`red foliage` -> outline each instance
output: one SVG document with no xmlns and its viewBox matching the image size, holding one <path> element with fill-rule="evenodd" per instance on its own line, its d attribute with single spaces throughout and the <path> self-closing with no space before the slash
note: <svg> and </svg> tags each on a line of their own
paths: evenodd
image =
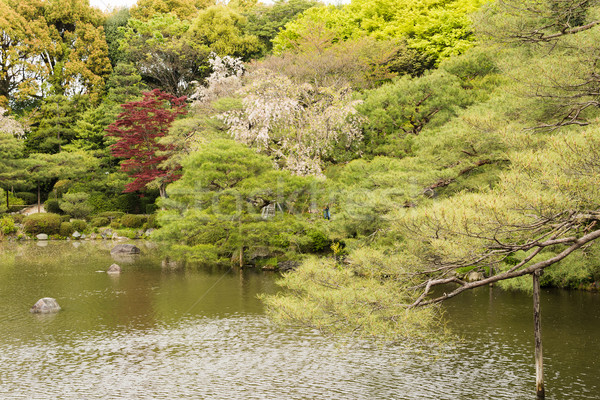
<svg viewBox="0 0 600 400">
<path fill-rule="evenodd" d="M 178 179 L 181 175 L 175 170 L 166 170 L 160 167 L 161 163 L 169 157 L 168 153 L 174 149 L 157 142 L 160 138 L 166 135 L 171 124 L 179 115 L 183 115 L 187 113 L 184 96 L 179 98 L 156 89 L 150 92 L 143 93 L 144 98 L 140 101 L 126 103 L 122 105 L 123 111 L 115 122 L 107 128 L 108 135 L 119 138 L 118 142 L 111 146 L 111 152 L 114 157 L 125 158 L 121 163 L 121 170 L 127 172 L 135 180 L 126 185 L 124 192 L 132 192 L 145 189 L 147 184 L 160 177 L 163 185 Z"/>
</svg>

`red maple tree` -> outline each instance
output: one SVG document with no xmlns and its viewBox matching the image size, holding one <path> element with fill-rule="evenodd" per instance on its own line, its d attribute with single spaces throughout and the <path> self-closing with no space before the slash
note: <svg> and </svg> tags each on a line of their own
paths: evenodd
<svg viewBox="0 0 600 400">
<path fill-rule="evenodd" d="M 112 156 L 125 159 L 121 162 L 121 170 L 127 172 L 134 180 L 126 185 L 124 192 L 132 192 L 144 190 L 150 182 L 157 181 L 159 185 L 160 196 L 165 197 L 167 184 L 178 179 L 182 175 L 175 169 L 165 169 L 160 164 L 169 158 L 169 153 L 173 151 L 172 147 L 159 143 L 159 139 L 167 134 L 172 122 L 179 116 L 187 113 L 185 101 L 186 97 L 177 97 L 156 89 L 150 92 L 145 92 L 141 101 L 130 102 L 122 105 L 124 111 L 119 115 L 117 120 L 107 128 L 108 135 L 117 137 L 118 141 L 110 147 Z"/>
</svg>

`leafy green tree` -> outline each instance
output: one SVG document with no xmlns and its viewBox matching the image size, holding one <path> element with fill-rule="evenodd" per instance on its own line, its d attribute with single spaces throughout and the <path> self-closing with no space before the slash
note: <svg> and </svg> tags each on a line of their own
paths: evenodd
<svg viewBox="0 0 600 400">
<path fill-rule="evenodd" d="M 284 255 L 297 239 L 296 235 L 303 232 L 304 227 L 293 215 L 302 211 L 308 204 L 312 179 L 292 176 L 289 172 L 274 170 L 270 159 L 241 144 L 228 140 L 216 140 L 197 152 L 191 154 L 183 163 L 183 177 L 168 187 L 169 198 L 161 201 L 162 210 L 159 214 L 161 228 L 157 233 L 156 239 L 166 241 L 174 251 L 193 259 L 201 260 L 207 263 L 222 262 L 232 258 L 241 264 L 259 249 L 265 249 L 269 255 Z M 264 219 L 260 211 L 269 206 L 274 210 L 270 218 Z"/>
<path fill-rule="evenodd" d="M 92 206 L 86 201 L 89 199 L 90 195 L 86 193 L 81 192 L 77 193 L 69 193 L 65 194 L 59 202 L 60 209 L 67 214 L 72 216 L 76 218 L 84 218 L 88 216 L 92 211 Z"/>
<path fill-rule="evenodd" d="M 25 174 L 23 170 L 24 164 L 24 139 L 25 131 L 24 127 L 13 118 L 5 115 L 5 110 L 0 107 L 0 187 L 3 188 L 6 194 L 6 208 L 9 209 L 9 190 L 16 186 L 21 186 L 23 182 Z"/>
<path fill-rule="evenodd" d="M 63 148 L 70 150 L 84 150 L 97 152 L 98 156 L 103 157 L 107 163 L 111 164 L 108 153 L 108 146 L 115 141 L 104 132 L 108 126 L 117 120 L 118 115 L 122 112 L 122 104 L 139 99 L 145 89 L 142 79 L 133 65 L 121 63 L 116 66 L 107 82 L 108 93 L 98 107 L 90 107 L 77 118 L 74 128 L 74 139 Z"/>
<path fill-rule="evenodd" d="M 272 41 L 283 27 L 301 13 L 310 8 L 321 5 L 321 3 L 315 0 L 279 0 L 270 5 L 262 4 L 262 3 L 251 9 L 246 13 L 248 19 L 248 23 L 246 27 L 246 32 L 258 37 L 266 52 L 270 52 L 273 46 Z"/>
<path fill-rule="evenodd" d="M 35 153 L 28 156 L 25 170 L 27 178 L 29 182 L 37 187 L 38 197 L 38 212 L 41 206 L 41 189 L 43 184 L 49 183 L 58 179 L 79 178 L 86 176 L 91 177 L 90 173 L 98 166 L 98 160 L 86 153 L 82 152 L 62 152 L 54 154 Z"/>
<path fill-rule="evenodd" d="M 109 15 L 106 18 L 103 25 L 108 49 L 108 56 L 111 62 L 113 68 L 117 66 L 120 63 L 126 62 L 126 56 L 120 49 L 120 42 L 124 37 L 123 29 L 127 26 L 128 21 L 131 16 L 130 13 L 130 9 L 126 8 L 120 8 L 115 10 Z"/>
<path fill-rule="evenodd" d="M 440 2 L 436 0 L 429 0 L 418 2 L 407 0 L 387 0 L 374 3 L 367 0 L 354 0 L 340 8 L 333 6 L 310 8 L 299 17 L 285 25 L 285 29 L 273 40 L 275 52 L 293 48 L 298 38 L 311 36 L 316 28 L 329 32 L 332 41 L 346 40 L 367 35 L 380 39 L 405 39 L 411 48 L 428 55 L 437 60 L 442 59 L 454 54 L 460 54 L 472 45 L 474 39 L 468 14 L 478 9 L 484 1 L 478 0 Z"/>
<path fill-rule="evenodd" d="M 156 14 L 150 20 L 145 21 L 133 18 L 128 21 L 127 27 L 123 30 L 124 38 L 121 42 L 120 50 L 126 53 L 128 60 L 133 63 L 146 83 L 153 88 L 160 88 L 165 91 L 177 95 L 188 94 L 191 90 L 190 82 L 201 80 L 206 75 L 203 68 L 206 64 L 209 53 L 209 48 L 195 45 L 189 37 L 190 22 L 179 19 L 175 14 Z"/>
<path fill-rule="evenodd" d="M 7 18 L 1 25 L 3 30 L 4 52 L 2 59 L 3 71 L 0 81 L 0 88 L 5 87 L 0 96 L 23 99 L 43 97 L 54 94 L 63 94 L 72 95 L 86 93 L 91 95 L 97 101 L 103 92 L 105 78 L 109 75 L 111 70 L 106 42 L 101 24 L 102 20 L 101 14 L 84 0 L 71 1 L 67 3 L 57 0 L 43 1 L 33 0 L 4 0 L 2 4 L 3 9 L 2 16 Z"/>
<path fill-rule="evenodd" d="M 199 12 L 197 16 L 193 21 L 190 31 L 190 39 L 193 41 L 194 45 L 216 53 L 221 56 L 226 56 L 241 57 L 243 60 L 247 60 L 254 56 L 259 54 L 261 50 L 260 43 L 257 37 L 246 32 L 246 28 L 247 20 L 244 16 L 233 9 L 222 5 L 215 5 Z"/>
<path fill-rule="evenodd" d="M 132 17 L 143 21 L 147 21 L 151 19 L 157 14 L 163 14 L 172 13 L 182 20 L 192 20 L 199 10 L 209 7 L 215 3 L 213 0 L 138 0 L 135 6 L 131 8 L 131 13 Z"/>
<path fill-rule="evenodd" d="M 404 139 L 407 135 L 419 135 L 426 126 L 431 127 L 439 126 L 458 114 L 459 110 L 471 104 L 472 100 L 468 92 L 462 88 L 460 80 L 451 74 L 440 71 L 435 71 L 420 78 L 402 77 L 389 84 L 368 93 L 363 102 L 358 108 L 368 121 L 365 127 L 365 139 L 368 152 L 381 155 L 392 154 L 393 148 L 401 150 Z"/>
<path fill-rule="evenodd" d="M 76 123 L 89 106 L 89 98 L 85 96 L 66 97 L 61 95 L 54 95 L 45 99 L 38 113 L 34 114 L 32 118 L 37 126 L 26 139 L 26 146 L 29 153 L 41 152 L 46 153 L 56 153 L 60 152 L 63 146 L 69 143 L 76 138 Z"/>
</svg>

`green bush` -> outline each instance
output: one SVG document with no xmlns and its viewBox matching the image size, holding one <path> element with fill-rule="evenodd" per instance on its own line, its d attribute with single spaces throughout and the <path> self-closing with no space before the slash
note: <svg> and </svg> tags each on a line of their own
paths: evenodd
<svg viewBox="0 0 600 400">
<path fill-rule="evenodd" d="M 83 218 L 89 215 L 92 211 L 92 207 L 87 202 L 89 196 L 87 193 L 79 192 L 77 193 L 71 193 L 65 194 L 60 202 L 60 208 L 66 213 L 72 215 L 77 218 Z"/>
<path fill-rule="evenodd" d="M 58 214 L 62 214 L 62 211 L 59 205 L 59 201 L 55 199 L 49 199 L 44 203 L 44 207 L 47 212 Z"/>
<path fill-rule="evenodd" d="M 31 205 L 37 203 L 37 195 L 33 193 L 27 192 L 18 192 L 14 195 L 19 198 L 23 200 L 27 204 Z"/>
<path fill-rule="evenodd" d="M 54 234 L 58 234 L 60 230 L 61 220 L 60 215 L 51 213 L 35 213 L 37 214 L 32 214 L 24 218 L 23 222 L 24 226 L 24 229 L 26 233 L 35 235 L 40 233 L 44 233 L 49 235 Z"/>
<path fill-rule="evenodd" d="M 123 212 L 119 211 L 107 211 L 97 214 L 97 217 L 103 217 L 107 218 L 112 221 L 120 219 L 124 214 Z"/>
<path fill-rule="evenodd" d="M 70 222 L 62 222 L 60 226 L 59 235 L 65 237 L 69 237 L 75 230 Z"/>
<path fill-rule="evenodd" d="M 87 225 L 86 221 L 77 219 L 71 221 L 71 226 L 72 224 L 73 229 L 79 232 L 83 232 L 87 229 Z"/>
<path fill-rule="evenodd" d="M 156 214 L 151 214 L 153 215 L 148 216 L 146 224 L 146 229 L 151 228 L 155 229 L 158 228 L 158 222 L 156 216 Z"/>
<path fill-rule="evenodd" d="M 317 253 L 321 252 L 326 249 L 330 249 L 332 241 L 322 232 L 317 230 L 312 230 L 307 232 L 307 236 L 310 238 L 309 249 L 312 253 Z"/>
<path fill-rule="evenodd" d="M 121 224 L 123 227 L 130 228 L 140 228 L 146 221 L 147 217 L 143 215 L 130 214 L 126 214 L 121 217 Z"/>
<path fill-rule="evenodd" d="M 72 217 L 73 216 L 69 215 L 66 214 L 61 216 L 61 221 L 64 222 L 70 222 L 70 220 Z"/>
<path fill-rule="evenodd" d="M 25 217 L 25 215 L 21 214 L 12 214 L 11 217 L 15 223 L 22 223 Z"/>
<path fill-rule="evenodd" d="M 96 217 L 92 219 L 90 223 L 94 227 L 108 226 L 110 223 L 110 222 L 109 218 L 105 217 Z"/>
<path fill-rule="evenodd" d="M 115 221 L 114 221 L 110 223 L 110 228 L 115 229 L 121 228 L 119 227 L 121 226 L 119 222 Z"/>
<path fill-rule="evenodd" d="M 0 219 L 0 233 L 4 235 L 7 235 L 13 233 L 17 231 L 17 229 L 15 225 L 15 221 L 9 216 L 2 216 Z"/>
</svg>

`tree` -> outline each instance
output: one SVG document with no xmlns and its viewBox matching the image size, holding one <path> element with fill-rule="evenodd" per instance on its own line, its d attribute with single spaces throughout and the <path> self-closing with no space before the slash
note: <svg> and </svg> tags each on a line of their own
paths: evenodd
<svg viewBox="0 0 600 400">
<path fill-rule="evenodd" d="M 24 156 L 24 143 L 23 138 L 25 135 L 25 128 L 17 121 L 13 118 L 5 115 L 6 111 L 0 107 L 0 186 L 6 191 L 6 206 L 9 210 L 9 189 L 15 186 L 22 184 L 25 174 L 23 170 L 24 164 L 23 160 Z"/>
<path fill-rule="evenodd" d="M 162 163 L 169 158 L 169 153 L 173 149 L 158 142 L 158 139 L 166 135 L 171 124 L 177 117 L 186 114 L 185 96 L 178 98 L 156 89 L 150 92 L 145 92 L 141 101 L 130 102 L 123 105 L 123 113 L 119 114 L 119 119 L 108 127 L 107 132 L 119 140 L 111 146 L 111 151 L 114 157 L 125 158 L 121 163 L 121 169 L 129 174 L 134 180 L 126 185 L 125 192 L 145 190 L 151 182 L 158 187 L 161 197 L 166 197 L 166 185 L 179 178 L 180 174 L 174 169 L 163 169 Z"/>
<path fill-rule="evenodd" d="M 182 20 L 190 20 L 196 15 L 198 11 L 214 4 L 214 0 L 139 0 L 134 7 L 131 8 L 131 13 L 132 17 L 143 21 L 147 21 L 151 19 L 157 14 L 163 14 L 172 13 Z"/>
<path fill-rule="evenodd" d="M 2 15 L 7 17 L 2 24 L 3 54 L 0 81 L 0 96 L 8 96 L 9 100 L 21 102 L 55 94 L 90 94 L 95 100 L 99 99 L 104 87 L 104 79 L 110 74 L 111 66 L 107 55 L 108 51 L 101 23 L 102 17 L 98 10 L 91 8 L 86 0 L 78 0 L 65 3 L 58 0 L 45 1 L 33 0 L 4 0 L 2 4 Z"/>
<path fill-rule="evenodd" d="M 182 20 L 173 14 L 156 14 L 151 19 L 144 21 L 133 18 L 129 20 L 127 26 L 124 30 L 124 38 L 121 42 L 120 50 L 126 53 L 129 61 L 133 63 L 146 83 L 153 88 L 157 88 L 175 95 L 181 95 L 189 93 L 192 81 L 201 81 L 205 75 L 204 67 L 210 51 L 205 47 L 195 45 L 189 37 L 190 21 Z"/>
<path fill-rule="evenodd" d="M 26 140 L 26 145 L 28 153 L 57 153 L 61 151 L 63 146 L 70 143 L 76 136 L 75 127 L 81 116 L 89 106 L 89 97 L 85 96 L 74 96 L 70 98 L 62 95 L 55 95 L 45 98 L 37 113 L 33 113 L 31 117 L 36 126 Z"/>
<path fill-rule="evenodd" d="M 201 261 L 207 264 L 231 260 L 241 267 L 258 252 L 285 259 L 287 254 L 298 242 L 306 227 L 294 214 L 301 212 L 310 200 L 310 189 L 313 182 L 312 178 L 292 176 L 289 172 L 275 170 L 271 160 L 242 144 L 229 140 L 220 139 L 211 142 L 198 151 L 190 154 L 183 162 L 183 177 L 168 187 L 169 198 L 161 201 L 162 211 L 158 214 L 162 225 L 154 238 L 166 243 L 174 253 L 182 257 Z M 270 206 L 274 214 L 264 218 L 261 211 Z"/>
<path fill-rule="evenodd" d="M 270 5 L 260 4 L 254 7 L 247 12 L 248 23 L 246 27 L 247 32 L 258 37 L 263 47 L 265 52 L 270 52 L 273 46 L 272 41 L 283 27 L 301 13 L 310 8 L 321 5 L 318 1 L 312 0 L 279 0 Z"/>
<path fill-rule="evenodd" d="M 245 61 L 259 54 L 261 50 L 260 44 L 257 37 L 246 32 L 246 28 L 247 21 L 244 16 L 233 9 L 222 5 L 215 5 L 199 12 L 197 16 L 193 21 L 190 31 L 190 39 L 194 42 L 195 46 L 199 46 L 213 52 L 221 56 L 241 57 Z"/>
<path fill-rule="evenodd" d="M 108 50 L 108 56 L 111 62 L 113 68 L 117 66 L 117 64 L 122 63 L 127 61 L 126 56 L 120 49 L 120 42 L 124 37 L 123 31 L 131 17 L 129 8 L 121 8 L 115 10 L 107 16 L 103 24 Z"/>
<path fill-rule="evenodd" d="M 380 39 L 405 39 L 411 48 L 428 55 L 437 61 L 454 54 L 460 54 L 473 44 L 473 37 L 468 14 L 478 9 L 483 2 L 479 0 L 438 2 L 437 0 L 429 0 L 418 2 L 407 0 L 387 0 L 374 3 L 367 0 L 354 0 L 340 8 L 332 6 L 311 8 L 289 23 L 285 27 L 273 41 L 276 53 L 294 47 L 294 43 L 298 38 L 311 35 L 315 27 L 322 27 L 330 33 L 333 41 L 346 40 L 367 35 Z"/>
<path fill-rule="evenodd" d="M 64 179 L 81 177 L 96 169 L 98 165 L 98 160 L 86 153 L 82 152 L 59 152 L 61 153 L 51 154 L 38 153 L 30 154 L 26 161 L 26 165 L 25 170 L 28 181 L 37 187 L 38 197 L 38 212 L 40 211 L 41 203 L 41 190 L 42 184 L 47 183 L 60 178 Z"/>
<path fill-rule="evenodd" d="M 221 117 L 229 127 L 230 134 L 237 140 L 274 157 L 280 166 L 300 175 L 313 174 L 321 174 L 324 160 L 335 160 L 336 156 L 347 157 L 349 151 L 362 137 L 360 119 L 356 114 L 357 101 L 353 100 L 349 89 L 317 88 L 307 84 L 299 86 L 286 77 L 263 70 L 255 72 L 249 79 L 249 83 L 239 93 L 243 95 L 242 102 L 242 110 L 235 110 L 224 113 Z"/>
</svg>

